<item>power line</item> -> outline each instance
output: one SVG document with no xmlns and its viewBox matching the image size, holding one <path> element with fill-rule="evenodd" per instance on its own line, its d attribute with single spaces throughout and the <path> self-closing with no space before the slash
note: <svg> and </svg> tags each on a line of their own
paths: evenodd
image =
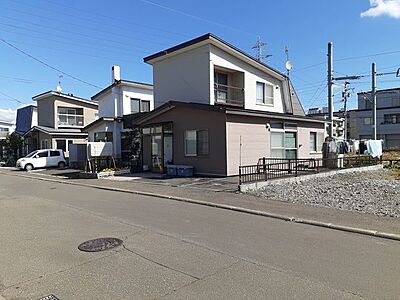
<svg viewBox="0 0 400 300">
<path fill-rule="evenodd" d="M 97 38 L 92 35 L 81 33 L 83 32 L 75 32 L 68 29 L 68 30 L 48 26 L 41 24 L 16 19 L 5 16 L 0 16 L 0 18 L 4 18 L 16 21 L 18 21 L 18 23 L 24 23 L 51 30 L 61 32 L 67 33 L 68 34 L 77 35 L 92 39 L 112 42 L 113 43 L 119 43 L 121 42 L 117 40 L 107 39 L 102 36 L 101 38 Z M 164 43 L 160 43 L 153 40 L 143 39 L 144 38 L 133 37 L 132 40 L 137 40 L 143 42 L 151 43 L 161 45 Z M 14 24 L 0 23 L 0 24 L 19 28 L 26 29 L 26 27 L 24 27 L 18 26 Z M 150 48 L 140 47 L 140 49 L 148 50 L 152 51 L 154 50 Z M 113 33 L 113 35 L 118 35 L 118 33 Z M 127 44 L 127 41 L 124 41 L 124 44 Z M 125 36 L 124 35 L 125 39 L 127 38 L 126 34 Z M 135 45 L 133 47 L 139 48 Z M 103 29 L 101 32 L 104 33 Z M 87 29 L 87 27 L 84 28 Z M 98 34 L 98 29 L 97 32 Z"/>
<path fill-rule="evenodd" d="M 97 11 L 95 12 L 96 18 L 89 18 L 85 16 L 84 18 L 77 16 L 76 13 L 72 14 L 69 14 L 63 11 L 62 15 L 68 16 L 82 20 L 86 19 L 90 21 L 91 23 L 104 24 L 104 22 L 100 21 L 98 17 L 102 17 L 104 19 L 117 21 L 119 23 L 113 22 L 108 24 L 112 24 L 113 28 L 119 28 L 119 30 L 117 31 L 126 30 L 126 26 L 121 26 L 121 23 L 131 24 L 137 27 L 141 27 L 145 28 L 159 32 L 164 32 L 169 34 L 173 34 L 179 36 L 188 37 L 179 32 L 168 30 L 160 27 L 150 26 L 146 24 L 133 22 L 129 20 L 113 17 L 109 15 L 104 15 Z M 50 3 L 57 6 L 61 6 L 67 8 L 76 12 L 81 12 L 81 14 L 93 16 L 93 11 L 88 11 L 69 6 L 67 5 L 46 0 L 46 2 Z M 43 16 L 29 13 L 10 8 L 7 9 L 10 10 L 15 11 L 23 14 L 32 15 L 40 18 L 44 18 Z M 48 8 L 48 6 L 45 10 L 42 6 L 38 9 L 50 12 L 59 14 L 59 10 L 56 11 Z M 27 6 L 37 9 L 39 8 L 25 2 L 22 3 L 24 7 Z M 156 34 L 147 32 L 146 35 L 155 35 L 161 37 L 165 37 L 165 35 Z M 50 17 L 46 14 L 45 18 L 54 20 L 59 21 L 59 19 Z M 22 4 L 15 0 L 12 3 Z M 83 25 L 75 25 L 81 27 Z"/>
<path fill-rule="evenodd" d="M 77 77 L 63 71 L 57 68 L 52 66 L 41 60 L 35 57 L 21 49 L 17 47 L 12 44 L 1 38 L 0 37 L 0 41 L 1 41 L 19 52 L 27 56 L 45 66 L 62 74 L 75 80 L 90 86 L 100 89 L 102 89 L 103 88 L 99 86 L 91 83 L 87 81 L 81 79 Z"/>
<path fill-rule="evenodd" d="M 115 43 L 120 43 L 119 41 L 103 39 L 89 36 L 90 35 L 81 34 L 72 32 L 68 32 L 73 35 L 74 34 L 81 35 L 85 37 L 85 39 L 81 39 L 74 37 L 75 40 L 86 44 L 93 45 L 92 43 L 87 40 L 87 38 L 89 38 L 95 40 L 108 41 L 115 44 L 109 45 L 111 44 L 99 44 L 104 47 L 105 47 L 121 49 L 128 52 L 133 51 L 129 48 L 122 47 L 120 46 L 116 46 Z M 34 29 L 24 27 L 0 22 L 0 25 L 17 29 L 25 30 L 25 31 L 37 33 L 46 35 L 46 36 L 50 35 L 54 36 L 54 33 L 51 33 Z M 154 51 L 149 48 L 140 47 L 136 46 L 129 46 L 131 47 L 138 50 L 142 50 L 142 52 L 145 53 L 143 50 L 148 51 Z M 71 38 L 63 37 L 59 37 L 61 36 L 57 35 L 58 38 L 67 39 L 67 40 L 71 40 Z M 56 29 L 51 29 L 54 30 L 59 31 Z"/>
<path fill-rule="evenodd" d="M 214 21 L 201 17 L 192 14 L 186 13 L 186 12 L 159 4 L 152 1 L 146 0 L 137 0 L 144 3 L 157 7 L 173 12 L 179 14 L 195 19 L 212 24 L 232 30 L 238 32 L 244 33 L 252 36 L 256 35 L 253 33 L 224 24 Z"/>
<path fill-rule="evenodd" d="M 15 101 L 20 104 L 28 104 L 26 103 L 25 103 L 20 100 L 5 93 L 0 91 L 0 95 L 1 93 L 2 95 Z"/>
</svg>

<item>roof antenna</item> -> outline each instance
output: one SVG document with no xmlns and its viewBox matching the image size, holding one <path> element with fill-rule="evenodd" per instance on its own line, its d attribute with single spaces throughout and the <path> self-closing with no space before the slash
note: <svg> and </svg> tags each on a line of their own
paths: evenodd
<svg viewBox="0 0 400 300">
<path fill-rule="evenodd" d="M 256 44 L 251 48 L 256 50 L 256 59 L 260 62 L 262 62 L 264 58 L 268 59 L 269 58 L 273 56 L 268 54 L 267 55 L 263 55 L 263 50 L 266 45 L 266 43 L 262 42 L 260 37 L 258 35 Z"/>
<path fill-rule="evenodd" d="M 291 69 L 292 71 L 293 66 L 290 60 L 289 59 L 289 50 L 287 46 L 285 46 L 286 61 L 285 66 L 285 67 L 287 71 L 287 75 L 289 78 L 290 74 Z"/>
<path fill-rule="evenodd" d="M 63 77 L 63 75 L 59 75 L 59 79 L 58 84 L 56 89 L 58 93 L 62 93 L 62 88 L 61 81 Z"/>
</svg>

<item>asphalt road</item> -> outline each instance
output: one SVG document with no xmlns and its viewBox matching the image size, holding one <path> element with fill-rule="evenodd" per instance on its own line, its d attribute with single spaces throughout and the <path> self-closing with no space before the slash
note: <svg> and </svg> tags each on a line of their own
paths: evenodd
<svg viewBox="0 0 400 300">
<path fill-rule="evenodd" d="M 46 182 L 0 174 L 0 294 L 7 299 L 37 299 L 53 293 L 60 299 L 340 299 L 400 299 L 400 242 L 393 241 L 298 224 L 214 208 L 156 198 Z M 93 253 L 81 252 L 76 247 L 81 243 L 96 237 L 118 237 L 124 241 L 124 246 L 102 252 Z"/>
</svg>

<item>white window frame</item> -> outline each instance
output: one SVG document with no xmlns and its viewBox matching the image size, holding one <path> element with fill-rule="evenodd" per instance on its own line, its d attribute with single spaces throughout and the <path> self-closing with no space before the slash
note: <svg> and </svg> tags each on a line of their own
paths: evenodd
<svg viewBox="0 0 400 300">
<path fill-rule="evenodd" d="M 84 122 L 85 118 L 84 117 L 84 108 L 82 108 L 82 112 L 81 116 L 80 114 L 77 114 L 77 110 L 80 109 L 81 109 L 81 107 L 68 107 L 60 106 L 56 108 L 58 109 L 57 110 L 58 126 L 61 127 L 76 127 L 80 128 L 84 127 L 85 123 Z M 68 124 L 68 119 L 69 117 L 73 117 L 75 119 L 75 123 L 77 124 L 78 123 L 77 119 L 80 118 L 82 118 L 82 125 L 75 125 Z M 70 114 L 69 112 L 65 113 L 60 113 L 61 108 L 62 109 L 70 110 L 74 110 L 74 114 Z M 60 120 L 60 116 L 66 117 L 67 121 L 67 124 L 62 123 Z"/>
<path fill-rule="evenodd" d="M 274 85 L 269 83 L 260 81 L 256 81 L 256 104 L 259 105 L 274 106 Z M 263 87 L 263 99 L 258 99 L 257 94 L 257 92 L 258 86 L 260 83 Z M 272 96 L 268 96 L 267 93 L 267 86 L 271 88 L 272 92 Z"/>
<path fill-rule="evenodd" d="M 313 131 L 310 131 L 309 136 L 309 152 L 312 153 L 316 153 L 318 148 L 318 139 L 317 141 L 318 137 L 316 136 L 318 136 L 317 132 Z M 312 134 L 314 137 L 314 141 L 313 146 L 311 143 L 311 138 Z M 311 147 L 311 145 L 312 146 L 312 150 Z"/>
<path fill-rule="evenodd" d="M 194 129 L 184 130 L 184 149 L 185 157 L 203 157 L 208 156 L 210 151 L 210 147 L 209 130 L 207 129 L 202 129 L 196 130 Z M 208 137 L 207 146 L 207 153 L 201 154 L 197 153 L 199 152 L 198 139 L 198 133 L 202 131 L 207 131 L 207 139 Z M 195 133 L 195 153 L 188 153 L 187 144 L 187 137 L 189 132 Z"/>
<path fill-rule="evenodd" d="M 296 156 L 297 158 L 299 147 L 299 137 L 297 127 L 297 123 L 290 123 L 284 122 L 286 123 L 278 122 L 270 122 L 273 123 L 279 124 L 283 123 L 283 128 L 279 129 L 280 128 L 271 128 L 270 131 L 270 144 L 271 158 L 273 150 L 279 150 L 283 151 L 283 157 L 281 158 L 285 159 L 286 157 L 286 150 L 295 150 L 296 152 Z M 287 133 L 295 133 L 296 135 L 296 147 L 294 148 L 286 148 L 285 143 L 285 134 Z M 272 134 L 275 133 L 279 133 L 283 135 L 283 147 L 273 147 L 272 142 Z M 297 128 L 287 126 L 289 125 L 295 125 L 296 127 Z"/>
</svg>

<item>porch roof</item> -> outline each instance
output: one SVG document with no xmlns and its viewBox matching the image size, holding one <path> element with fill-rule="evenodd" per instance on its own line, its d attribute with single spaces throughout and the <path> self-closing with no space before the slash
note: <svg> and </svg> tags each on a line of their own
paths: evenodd
<svg viewBox="0 0 400 300">
<path fill-rule="evenodd" d="M 24 134 L 24 136 L 28 135 L 30 133 L 35 131 L 39 131 L 45 133 L 49 135 L 62 135 L 83 136 L 83 137 L 87 136 L 87 133 L 81 131 L 81 129 L 68 128 L 58 129 L 50 127 L 42 126 L 34 126 L 28 131 Z"/>
</svg>

